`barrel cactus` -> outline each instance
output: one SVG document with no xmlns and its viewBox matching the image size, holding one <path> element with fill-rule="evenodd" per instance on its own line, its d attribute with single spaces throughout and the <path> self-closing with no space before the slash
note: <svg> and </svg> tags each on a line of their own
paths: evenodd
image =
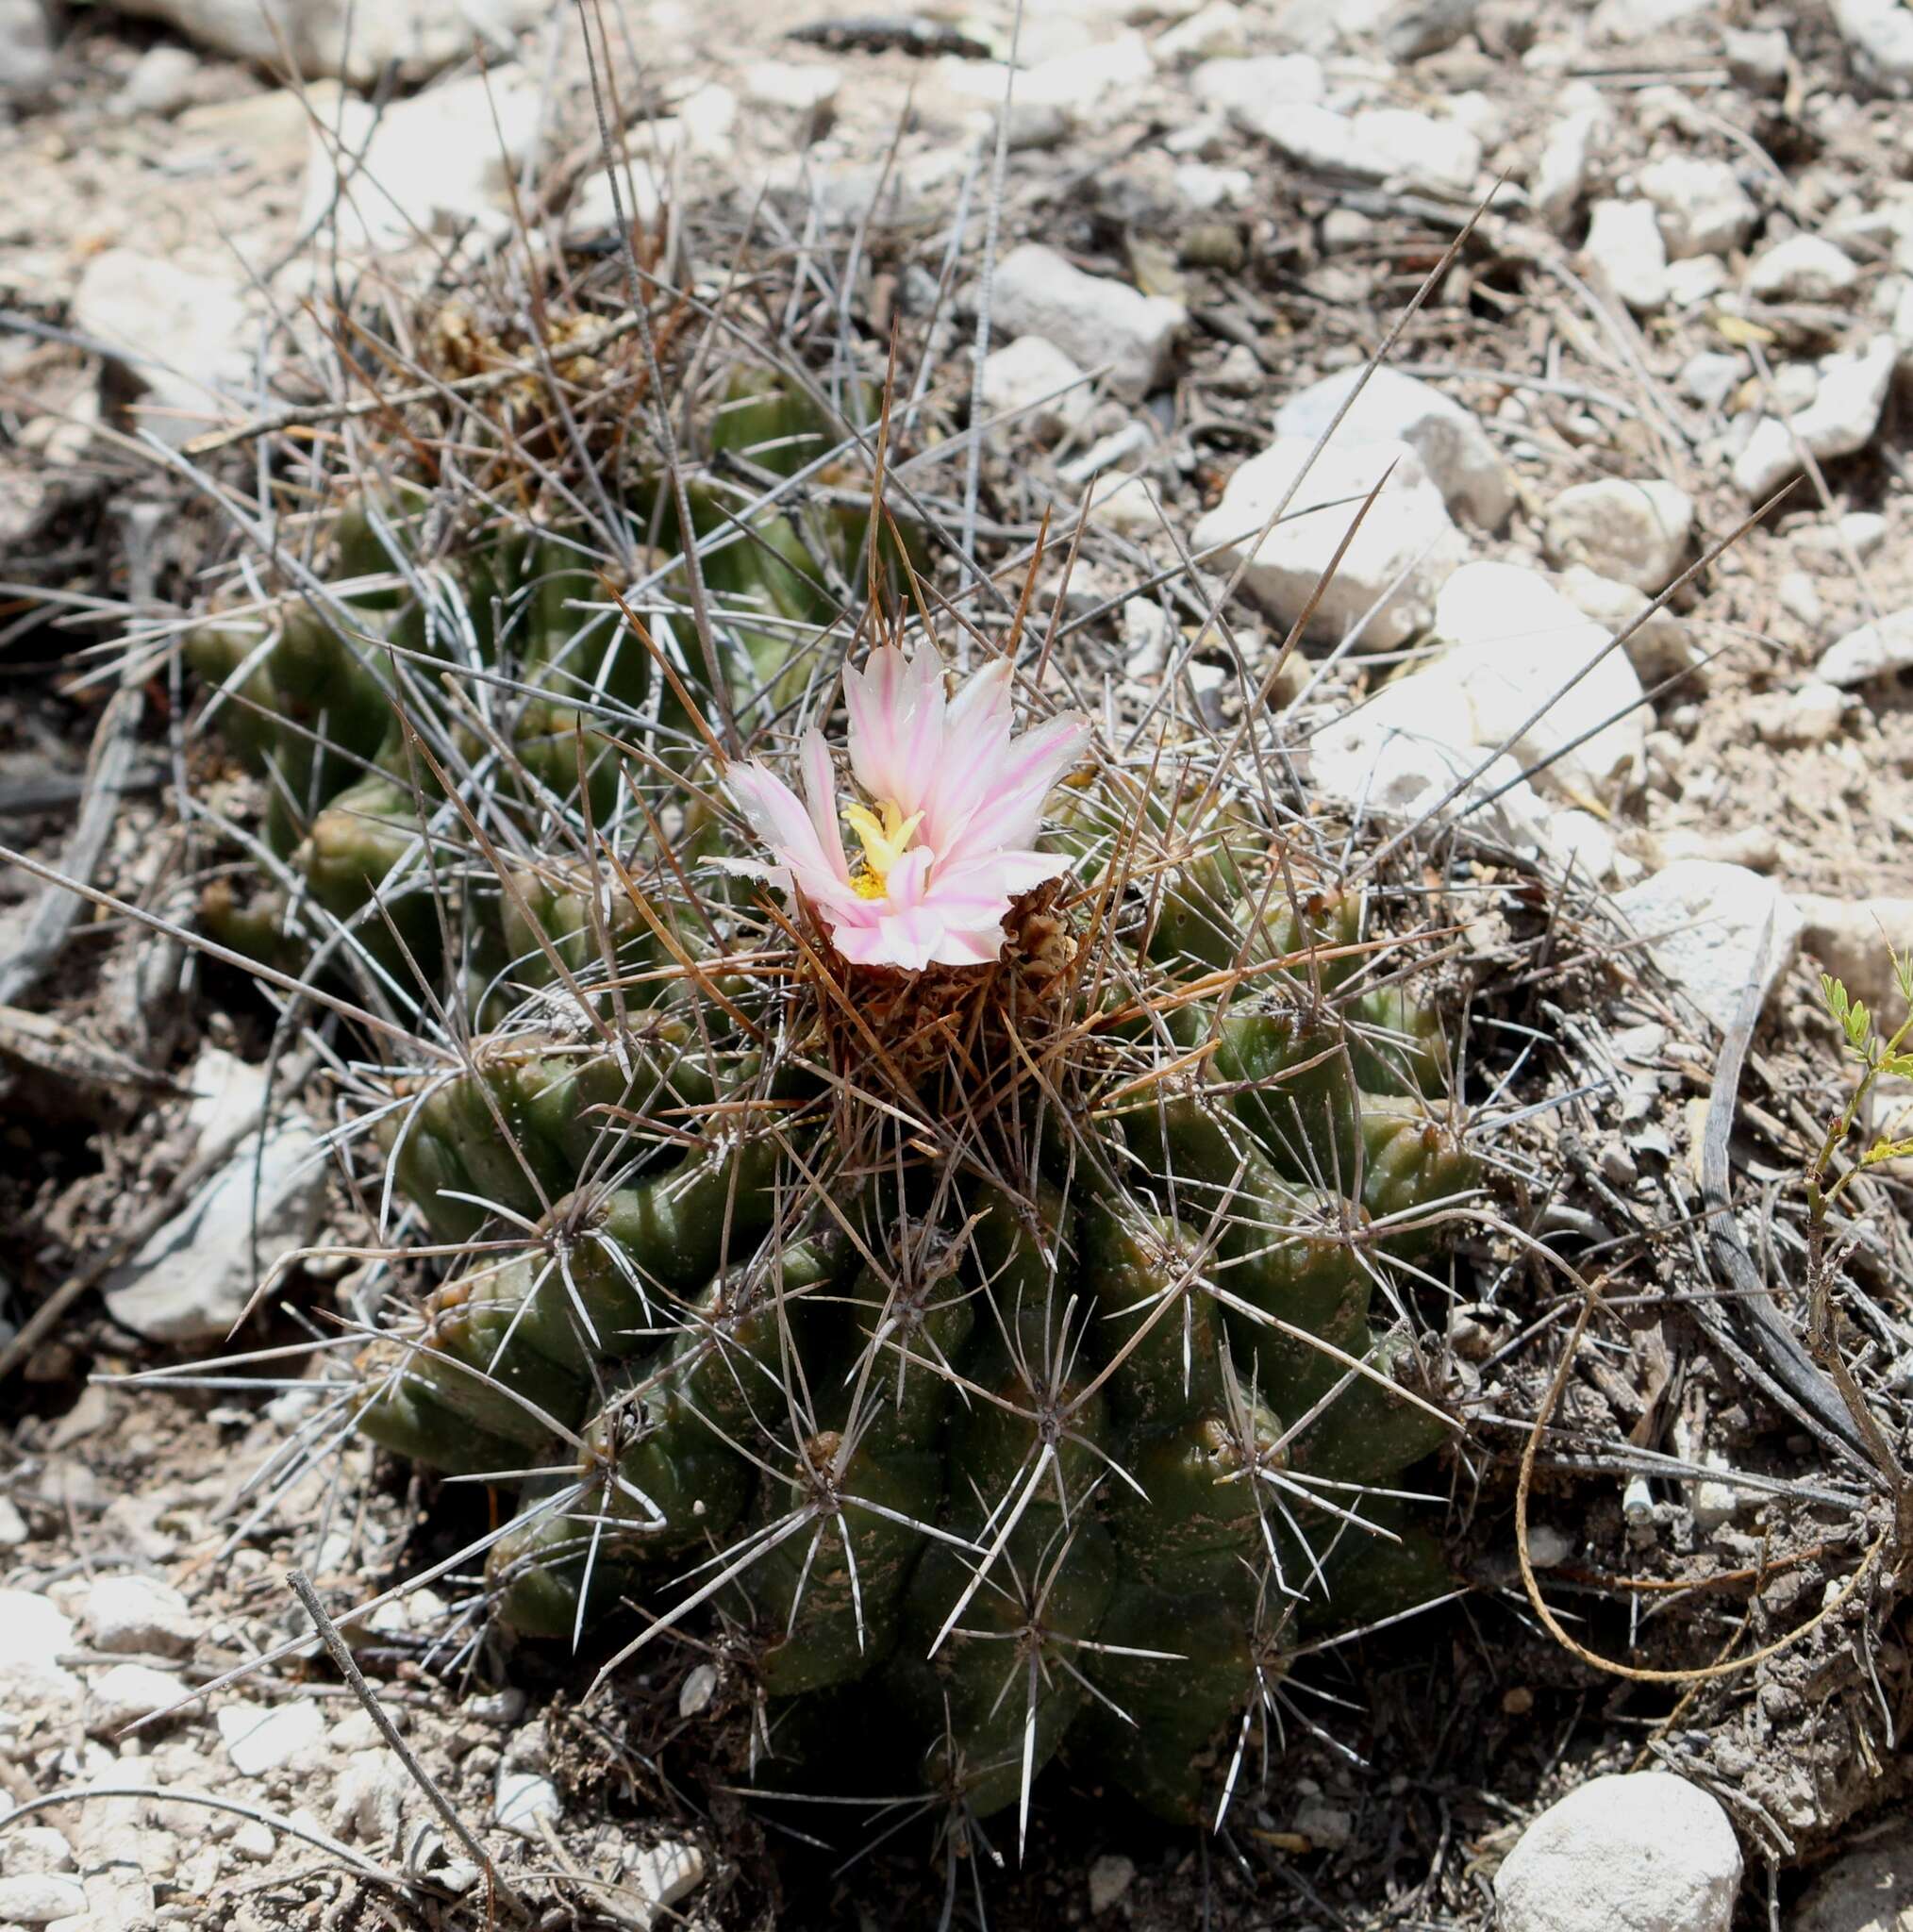
<svg viewBox="0 0 1913 1932">
<path fill-rule="evenodd" d="M 1119 737 L 1055 701 L 1022 608 L 991 631 L 945 621 L 890 520 L 844 505 L 679 494 L 641 471 L 625 503 L 638 555 L 621 564 L 562 518 L 445 518 L 441 491 L 363 491 L 331 515 L 302 580 L 191 639 L 228 741 L 267 781 L 251 891 L 218 887 L 206 914 L 234 939 L 351 982 L 382 1057 L 353 1071 L 351 1158 L 388 1244 L 408 1252 L 355 1342 L 349 1413 L 364 1436 L 427 1470 L 492 1479 L 507 1507 L 486 1564 L 491 1615 L 524 1641 L 717 1627 L 760 1693 L 772 1782 L 924 1788 L 978 1816 L 1019 1805 L 1049 1759 L 1175 1819 L 1213 1819 L 1300 1643 L 1388 1616 L 1448 1588 L 1439 1545 L 1390 1490 L 1452 1430 L 1403 1310 L 1478 1182 L 1439 1006 L 1392 909 L 1305 862 L 1260 773 L 1194 724 Z M 753 376 L 717 414 L 759 483 L 881 437 Z M 850 1769 L 840 1740 L 857 1707 L 884 1713 Z M 708 554 L 692 587 L 682 503 Z"/>
</svg>

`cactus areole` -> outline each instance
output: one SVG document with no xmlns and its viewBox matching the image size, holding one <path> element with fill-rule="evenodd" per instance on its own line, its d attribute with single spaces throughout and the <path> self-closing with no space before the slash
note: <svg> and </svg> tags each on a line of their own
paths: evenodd
<svg viewBox="0 0 1913 1932">
<path fill-rule="evenodd" d="M 448 570 L 409 570 L 396 591 L 345 555 L 337 603 L 194 651 L 225 681 L 227 741 L 273 775 L 274 843 L 303 891 L 268 902 L 254 941 L 354 948 L 366 972 L 441 989 L 415 1008 L 419 1054 L 366 1075 L 364 1180 L 391 1238 L 423 1254 L 393 1279 L 356 1366 L 354 1414 L 365 1436 L 430 1470 L 495 1477 L 509 1517 L 486 1561 L 490 1614 L 518 1636 L 569 1645 L 602 1625 L 640 1649 L 680 1628 L 716 1642 L 761 1701 L 757 1774 L 768 1788 L 939 1792 L 974 1816 L 1020 1806 L 1052 1758 L 1080 1786 L 1123 1790 L 1167 1817 L 1211 1822 L 1269 1752 L 1295 1650 L 1445 1592 L 1439 1548 L 1390 1490 L 1453 1426 L 1420 1372 L 1404 1294 L 1478 1182 L 1439 1025 L 1404 947 L 1375 930 L 1374 908 L 1302 866 L 1265 809 L 1219 760 L 1127 759 L 1017 671 L 1016 641 L 953 691 L 936 649 L 802 631 L 796 600 L 730 658 L 736 738 L 711 728 L 686 654 L 670 680 L 557 541 Z M 374 641 L 425 632 L 495 675 L 483 702 L 412 714 Z M 758 595 L 737 565 L 734 641 L 790 587 L 792 546 L 776 543 Z M 846 1763 L 843 1710 L 875 1713 Z"/>
</svg>

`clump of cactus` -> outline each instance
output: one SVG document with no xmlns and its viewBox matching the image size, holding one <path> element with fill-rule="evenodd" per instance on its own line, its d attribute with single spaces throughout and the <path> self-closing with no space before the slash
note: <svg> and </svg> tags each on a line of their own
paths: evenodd
<svg viewBox="0 0 1913 1932">
<path fill-rule="evenodd" d="M 1422 1369 L 1406 1301 L 1478 1182 L 1441 1013 L 1396 908 L 1309 859 L 1245 740 L 1173 720 L 1127 736 L 1064 705 L 1024 596 L 984 624 L 945 606 L 924 547 L 899 535 L 883 475 L 888 424 L 866 391 L 835 421 L 807 392 L 750 374 L 734 377 L 673 469 L 651 453 L 617 458 L 623 558 L 557 513 L 452 513 L 424 481 L 367 488 L 319 522 L 299 582 L 191 639 L 228 744 L 265 778 L 257 894 L 216 891 L 207 915 L 259 951 L 296 946 L 383 1016 L 380 1058 L 352 1068 L 346 1093 L 367 1207 L 396 1253 L 358 1341 L 347 1412 L 363 1435 L 428 1470 L 491 1480 L 510 1503 L 485 1573 L 497 1625 L 562 1645 L 608 1624 L 637 1648 L 677 1627 L 715 1628 L 761 1694 L 767 1782 L 915 1783 L 981 1816 L 1020 1804 L 1052 1757 L 1173 1818 L 1212 1818 L 1239 1779 L 1297 1648 L 1442 1593 L 1439 1545 L 1393 1494 L 1454 1426 Z M 840 466 L 823 502 L 774 490 L 822 458 Z M 716 458 L 730 448 L 757 487 L 723 502 Z M 840 1726 L 859 1699 L 878 1716 L 847 1766 Z"/>
</svg>

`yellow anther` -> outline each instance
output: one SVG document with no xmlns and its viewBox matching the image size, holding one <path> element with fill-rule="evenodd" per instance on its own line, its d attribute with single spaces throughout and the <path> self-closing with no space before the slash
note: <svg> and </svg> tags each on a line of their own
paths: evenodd
<svg viewBox="0 0 1913 1932">
<path fill-rule="evenodd" d="M 923 817 L 922 810 L 906 817 L 892 801 L 879 800 L 875 810 L 859 803 L 845 808 L 843 817 L 863 846 L 863 858 L 851 882 L 860 896 L 873 899 L 886 895 L 888 873 L 906 856 L 915 831 Z"/>
</svg>

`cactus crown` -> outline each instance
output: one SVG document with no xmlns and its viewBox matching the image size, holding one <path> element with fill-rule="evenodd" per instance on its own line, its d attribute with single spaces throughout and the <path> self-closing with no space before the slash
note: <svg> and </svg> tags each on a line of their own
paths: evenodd
<svg viewBox="0 0 1913 1932">
<path fill-rule="evenodd" d="M 1401 1291 L 1477 1180 L 1440 1020 L 1384 908 L 1309 861 L 1246 720 L 1223 741 L 1174 722 L 1113 719 L 1063 741 L 1025 590 L 989 625 L 939 608 L 923 545 L 827 477 L 883 444 L 882 414 L 860 392 L 849 425 L 790 379 L 742 373 L 701 418 L 678 470 L 638 449 L 592 464 L 601 500 L 553 485 L 537 508 L 444 519 L 441 490 L 393 484 L 346 501 L 277 594 L 211 617 L 190 641 L 228 743 L 265 781 L 251 896 L 220 884 L 205 911 L 226 939 L 353 978 L 386 1056 L 351 1071 L 354 1158 L 370 1209 L 415 1259 L 369 1277 L 344 1407 L 359 1431 L 431 1470 L 493 1478 L 516 1502 L 486 1561 L 486 1600 L 503 1629 L 559 1642 L 624 1618 L 636 1648 L 692 1618 L 720 1618 L 765 1700 L 762 1735 L 790 1781 L 916 1780 L 975 1817 L 1018 1803 L 1053 1756 L 1173 1817 L 1213 1817 L 1306 1633 L 1369 1622 L 1446 1587 L 1438 1549 L 1397 1503 L 1372 1493 L 1442 1441 L 1448 1423 L 1420 1374 Z M 962 877 L 899 802 L 831 762 L 879 665 L 913 664 L 953 716 L 937 636 L 984 665 L 1030 744 L 1068 754 L 1019 859 Z M 750 806 L 801 773 L 840 791 L 864 854 L 819 896 Z M 851 902 L 904 901 L 942 908 L 925 956 L 906 965 Z M 895 1766 L 846 1765 L 823 1711 L 873 1698 Z M 548 395 L 506 393 L 487 433 L 531 448 L 558 436 Z M 840 835 L 834 801 L 809 814 L 823 845 Z"/>
</svg>

